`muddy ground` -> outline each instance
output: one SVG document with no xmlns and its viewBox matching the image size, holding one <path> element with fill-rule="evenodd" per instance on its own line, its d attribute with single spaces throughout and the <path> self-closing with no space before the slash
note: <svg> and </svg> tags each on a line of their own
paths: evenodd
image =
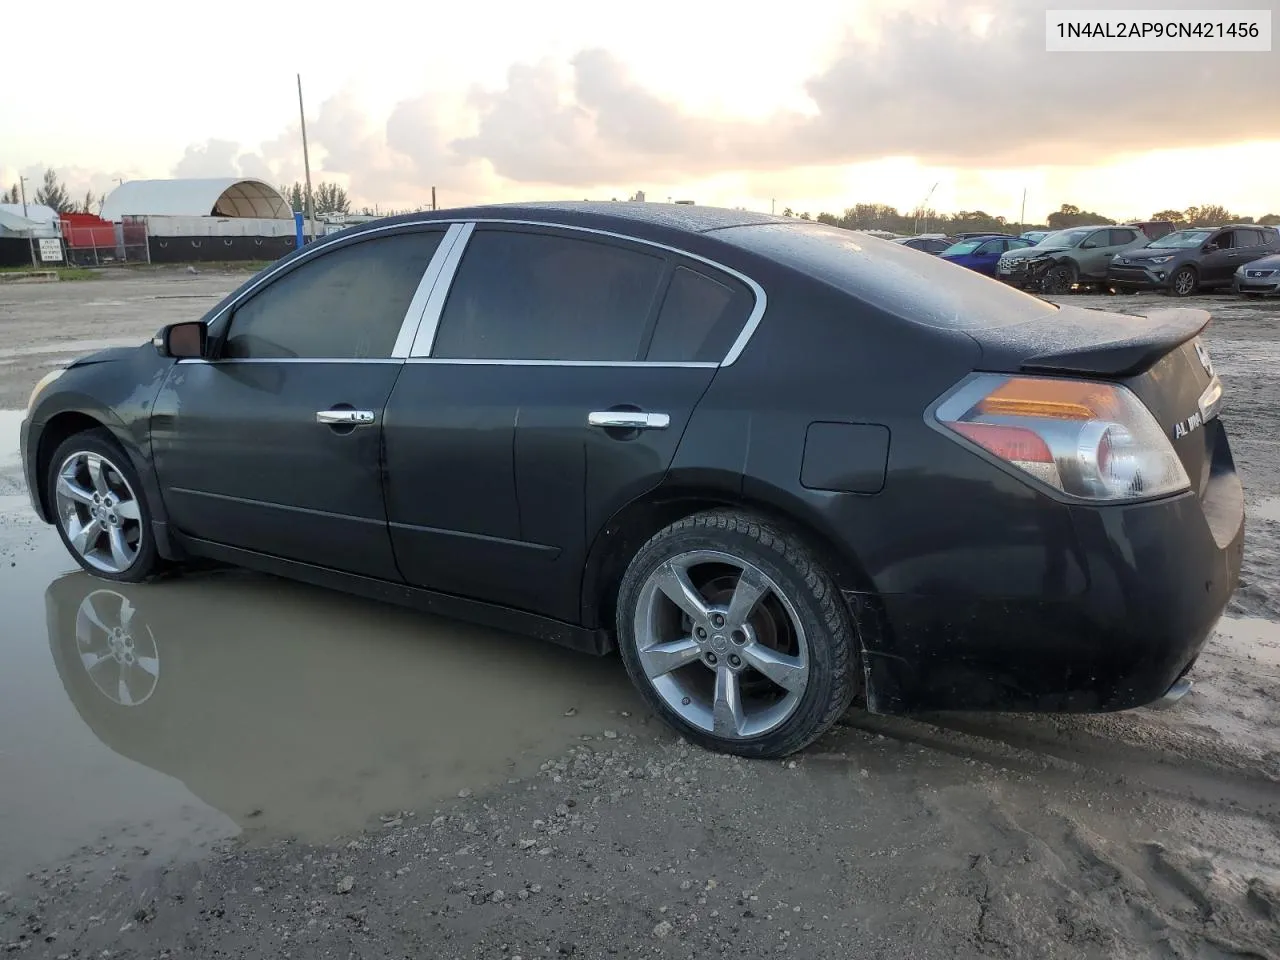
<svg viewBox="0 0 1280 960">
<path fill-rule="evenodd" d="M 1280 304 L 1197 298 L 1216 315 L 1207 339 L 1228 391 L 1226 418 L 1249 497 L 1244 583 L 1194 674 L 1195 690 L 1175 707 L 1099 717 L 874 718 L 854 711 L 823 741 L 787 763 L 740 761 L 691 749 L 645 712 L 615 660 L 593 660 L 518 638 L 250 574 L 223 571 L 123 589 L 78 574 L 52 531 L 32 519 L 16 464 L 16 427 L 32 384 L 55 363 L 100 345 L 140 341 L 173 319 L 198 316 L 244 277 L 177 274 L 0 288 L 0 951 L 47 957 L 751 957 L 1280 957 Z M 96 665 L 124 610 L 131 610 L 131 669 L 104 674 Z M 1168 301 L 1145 296 L 1074 298 L 1086 304 L 1144 312 Z"/>
</svg>

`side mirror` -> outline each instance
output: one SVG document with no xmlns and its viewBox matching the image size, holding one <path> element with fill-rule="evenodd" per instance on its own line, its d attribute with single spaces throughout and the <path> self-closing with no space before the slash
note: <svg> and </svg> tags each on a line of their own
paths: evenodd
<svg viewBox="0 0 1280 960">
<path fill-rule="evenodd" d="M 191 321 L 172 324 L 162 328 L 153 339 L 153 345 L 162 356 L 178 359 L 199 359 L 205 356 L 207 330 L 204 322 Z"/>
</svg>

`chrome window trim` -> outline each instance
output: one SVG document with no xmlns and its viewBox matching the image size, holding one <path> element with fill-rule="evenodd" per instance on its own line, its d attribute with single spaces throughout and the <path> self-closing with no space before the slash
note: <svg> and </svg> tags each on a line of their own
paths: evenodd
<svg viewBox="0 0 1280 960">
<path fill-rule="evenodd" d="M 424 357 L 429 355 L 433 346 L 445 303 L 463 254 L 475 229 L 475 223 L 469 221 L 450 228 L 451 232 L 456 231 L 455 237 L 432 282 L 432 287 L 418 322 L 407 357 Z"/>
<path fill-rule="evenodd" d="M 461 240 L 465 245 L 465 239 L 470 233 L 470 225 L 455 224 L 449 225 L 421 277 L 412 299 L 406 310 L 396 339 L 389 356 L 394 359 L 403 359 L 409 356 L 425 314 L 431 302 L 431 295 L 448 262 L 453 249 Z"/>
<path fill-rule="evenodd" d="M 450 266 L 442 259 L 440 272 L 434 278 L 407 356 L 410 360 L 488 365 L 577 366 L 728 367 L 738 360 L 759 326 L 767 307 L 767 296 L 762 286 L 749 276 L 716 260 L 663 243 L 603 229 L 544 221 L 495 217 L 415 219 L 359 229 L 346 236 L 339 235 L 316 242 L 285 267 L 278 265 L 268 269 L 238 297 L 228 303 L 208 320 L 209 326 L 215 323 L 283 271 L 324 253 L 334 244 L 412 227 L 446 226 L 446 235 L 424 273 L 424 283 L 448 243 L 445 258 L 454 258 Z M 753 294 L 754 305 L 738 336 L 720 362 L 581 361 L 533 360 L 453 360 L 430 357 L 445 301 L 458 266 L 475 226 L 482 223 L 531 227 L 578 232 L 650 247 L 707 265 L 744 283 Z M 335 360 L 283 359 L 264 362 L 344 362 Z M 465 236 L 456 235 L 452 244 L 448 242 L 454 226 L 464 227 Z M 398 336 L 395 348 L 403 346 Z M 345 362 L 390 362 L 378 360 Z M 429 331 L 429 338 L 424 340 L 423 333 Z M 410 310 L 418 299 L 416 292 Z"/>
<path fill-rule="evenodd" d="M 283 358 L 224 358 L 213 360 L 202 358 L 184 358 L 174 361 L 178 364 L 229 365 L 234 364 L 392 364 L 402 365 L 406 358 L 307 358 L 285 357 Z"/>
<path fill-rule="evenodd" d="M 653 368 L 696 368 L 716 369 L 721 365 L 715 362 L 636 361 L 598 361 L 531 359 L 486 359 L 462 358 L 410 357 L 406 362 L 410 364 L 456 365 L 477 366 L 541 366 L 564 367 L 630 367 Z"/>
</svg>

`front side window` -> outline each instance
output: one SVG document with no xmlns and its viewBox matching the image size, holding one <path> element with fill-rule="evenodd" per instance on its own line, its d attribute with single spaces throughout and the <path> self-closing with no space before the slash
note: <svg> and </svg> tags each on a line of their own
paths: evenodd
<svg viewBox="0 0 1280 960">
<path fill-rule="evenodd" d="M 552 234 L 499 230 L 477 230 L 467 245 L 442 315 L 431 356 L 449 359 L 584 361 L 637 361 L 666 263 L 666 258 L 607 243 Z"/>
<path fill-rule="evenodd" d="M 988 240 L 980 245 L 976 251 L 976 255 L 993 255 L 1002 251 L 1004 245 L 1002 240 Z"/>
<path fill-rule="evenodd" d="M 443 235 L 443 231 L 426 231 L 371 238 L 318 255 L 280 276 L 234 310 L 222 356 L 231 359 L 377 359 L 389 357 L 417 286 Z"/>
<path fill-rule="evenodd" d="M 719 362 L 723 360 L 750 315 L 753 298 L 740 284 L 727 278 L 722 281 L 682 266 L 674 271 L 659 313 L 655 330 L 645 359 L 652 362 Z"/>
</svg>

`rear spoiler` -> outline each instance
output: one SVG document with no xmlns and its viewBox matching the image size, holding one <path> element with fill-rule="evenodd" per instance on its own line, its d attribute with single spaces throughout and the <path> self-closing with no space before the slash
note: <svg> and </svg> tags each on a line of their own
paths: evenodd
<svg viewBox="0 0 1280 960">
<path fill-rule="evenodd" d="M 1188 308 L 1169 308 L 1156 311 L 1145 317 L 1095 314 L 1096 320 L 1088 315 L 1094 311 L 1083 311 L 1048 321 L 1059 328 L 1051 339 L 1079 340 L 1079 344 L 1034 355 L 1020 362 L 1021 371 L 1032 373 L 1081 374 L 1094 376 L 1121 377 L 1135 375 L 1148 369 L 1167 354 L 1198 336 L 1209 324 L 1212 315 L 1206 310 Z M 1102 334 L 1106 337 L 1090 337 L 1089 333 Z M 1065 323 L 1065 330 L 1057 323 L 1059 319 Z"/>
</svg>

